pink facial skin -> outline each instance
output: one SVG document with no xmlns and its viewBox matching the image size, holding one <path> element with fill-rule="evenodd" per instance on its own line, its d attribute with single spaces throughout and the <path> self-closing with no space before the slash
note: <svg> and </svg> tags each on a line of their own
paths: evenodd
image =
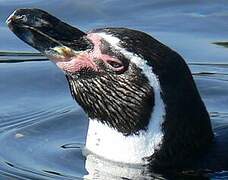
<svg viewBox="0 0 228 180">
<path fill-rule="evenodd" d="M 100 49 L 101 39 L 102 39 L 99 35 L 95 33 L 90 33 L 92 34 L 88 34 L 87 37 L 94 45 L 94 47 L 92 51 L 86 51 L 82 52 L 78 55 L 77 56 L 69 57 L 68 58 L 55 61 L 58 67 L 64 71 L 71 72 L 71 73 L 78 72 L 82 69 L 85 68 L 90 68 L 97 72 L 99 71 L 99 67 L 95 62 L 94 60 L 100 60 L 102 61 L 109 66 L 110 69 L 117 72 L 123 70 L 124 67 L 122 62 L 118 59 L 109 55 L 105 54 L 102 54 Z M 110 64 L 115 63 L 120 64 L 120 66 L 116 68 L 110 65 Z"/>
</svg>

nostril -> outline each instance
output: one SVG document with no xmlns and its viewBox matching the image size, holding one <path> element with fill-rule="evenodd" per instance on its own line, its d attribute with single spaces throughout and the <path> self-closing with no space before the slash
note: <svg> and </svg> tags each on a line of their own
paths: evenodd
<svg viewBox="0 0 228 180">
<path fill-rule="evenodd" d="M 18 21 L 27 22 L 27 18 L 26 15 L 17 15 L 19 16 L 14 16 L 14 20 Z"/>
</svg>

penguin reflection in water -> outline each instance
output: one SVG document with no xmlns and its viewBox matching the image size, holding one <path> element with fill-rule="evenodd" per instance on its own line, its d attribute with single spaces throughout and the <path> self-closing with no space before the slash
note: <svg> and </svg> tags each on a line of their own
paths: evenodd
<svg viewBox="0 0 228 180">
<path fill-rule="evenodd" d="M 8 26 L 19 38 L 41 52 L 57 65 L 64 73 L 68 81 L 72 96 L 88 115 L 89 119 L 89 124 L 85 148 L 88 160 L 91 154 L 111 162 L 115 162 L 123 165 L 142 165 L 154 172 L 174 172 L 210 170 L 214 171 L 227 169 L 227 158 L 222 150 L 217 151 L 213 133 L 208 113 L 196 87 L 189 69 L 180 55 L 147 34 L 142 32 L 125 28 L 112 28 L 96 29 L 86 33 L 61 21 L 48 13 L 38 9 L 17 9 L 7 20 Z"/>
</svg>

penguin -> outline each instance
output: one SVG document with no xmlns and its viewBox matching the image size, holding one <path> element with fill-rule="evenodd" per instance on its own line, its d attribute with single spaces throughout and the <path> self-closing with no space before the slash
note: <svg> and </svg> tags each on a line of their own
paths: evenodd
<svg viewBox="0 0 228 180">
<path fill-rule="evenodd" d="M 221 170 L 228 167 L 226 158 L 222 158 L 224 163 L 216 163 L 215 160 L 207 161 L 205 159 L 213 148 L 215 143 L 214 133 L 213 133 L 209 115 L 200 95 L 189 69 L 183 58 L 177 53 L 149 35 L 141 31 L 125 28 L 110 27 L 96 29 L 86 33 L 61 21 L 43 10 L 37 9 L 18 9 L 6 20 L 10 29 L 22 40 L 45 55 L 61 69 L 66 76 L 72 96 L 77 103 L 81 106 L 88 116 L 89 124 L 85 148 L 89 152 L 110 161 L 126 164 L 137 164 L 149 167 L 153 171 L 181 171 L 202 169 Z"/>
</svg>

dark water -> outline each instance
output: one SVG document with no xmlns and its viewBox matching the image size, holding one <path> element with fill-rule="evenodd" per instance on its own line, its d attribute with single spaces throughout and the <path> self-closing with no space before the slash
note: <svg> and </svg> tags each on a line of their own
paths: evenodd
<svg viewBox="0 0 228 180">
<path fill-rule="evenodd" d="M 0 100 L 0 179 L 82 179 L 87 172 L 85 168 L 86 162 L 81 150 L 85 140 L 87 125 L 86 116 L 81 109 L 71 98 L 64 75 L 49 61 L 39 61 L 45 59 L 37 54 L 28 54 L 8 53 L 7 51 L 35 51 L 15 37 L 8 29 L 5 24 L 5 19 L 15 8 L 30 7 L 38 7 L 46 10 L 67 22 L 76 26 L 85 31 L 99 27 L 116 26 L 127 27 L 145 31 L 177 51 L 185 58 L 191 69 L 202 97 L 211 116 L 213 127 L 216 133 L 228 131 L 228 50 L 224 44 L 217 45 L 212 42 L 223 42 L 228 41 L 228 2 L 224 0 L 216 1 L 204 1 L 158 0 L 149 1 L 111 0 L 76 1 L 70 0 L 63 1 L 53 0 L 48 1 L 40 0 L 25 0 L 21 1 L 11 0 L 0 0 Z M 212 179 L 228 179 L 228 171 L 213 173 L 208 176 Z M 105 179 L 117 179 L 120 177 L 111 177 L 107 175 Z M 96 177 L 101 179 L 102 175 L 98 173 Z"/>
</svg>

